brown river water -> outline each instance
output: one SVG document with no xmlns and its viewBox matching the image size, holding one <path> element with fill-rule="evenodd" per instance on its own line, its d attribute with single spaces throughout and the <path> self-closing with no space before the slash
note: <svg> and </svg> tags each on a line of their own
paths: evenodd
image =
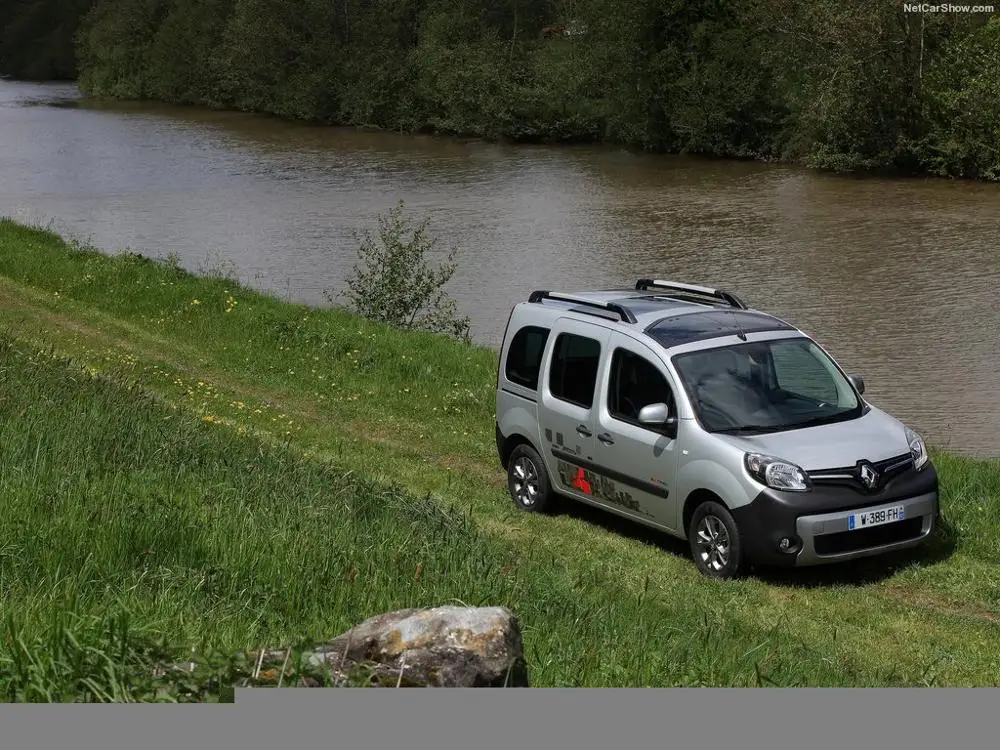
<svg viewBox="0 0 1000 750">
<path fill-rule="evenodd" d="M 339 288 L 357 258 L 352 230 L 374 226 L 375 215 L 403 200 L 416 217 L 428 216 L 442 252 L 453 244 L 461 249 L 460 266 L 449 288 L 481 344 L 497 346 L 510 308 L 535 288 L 569 289 L 634 283 L 642 275 L 722 286 L 744 297 L 749 304 L 786 318 L 818 339 L 850 371 L 863 372 L 871 401 L 921 430 L 931 443 L 967 454 L 1000 456 L 1000 186 L 934 179 L 895 179 L 834 176 L 791 166 L 656 156 L 601 146 L 569 147 L 519 146 L 288 123 L 269 117 L 154 104 L 97 104 L 80 100 L 73 85 L 0 81 L 0 215 L 46 224 L 110 251 L 125 248 L 159 258 L 174 252 L 191 271 L 224 266 L 249 285 L 309 304 L 325 304 L 324 290 Z"/>
</svg>

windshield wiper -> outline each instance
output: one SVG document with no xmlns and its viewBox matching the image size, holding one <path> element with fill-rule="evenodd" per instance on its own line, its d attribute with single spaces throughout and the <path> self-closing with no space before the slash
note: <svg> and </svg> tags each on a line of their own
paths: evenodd
<svg viewBox="0 0 1000 750">
<path fill-rule="evenodd" d="M 746 432 L 750 432 L 771 433 L 788 429 L 788 425 L 745 425 L 740 427 L 724 428 L 713 431 L 717 433 L 728 434 L 734 434 Z"/>
<path fill-rule="evenodd" d="M 800 422 L 786 425 L 784 429 L 800 429 L 822 425 L 835 422 L 842 421 L 847 415 L 851 414 L 854 410 L 845 410 L 837 413 L 819 416 Z"/>
<path fill-rule="evenodd" d="M 799 422 L 776 425 L 746 425 L 738 427 L 718 429 L 713 432 L 725 434 L 735 434 L 751 432 L 758 433 L 770 433 L 808 428 L 842 420 L 846 414 L 852 413 L 848 410 L 831 415 L 820 416 Z"/>
</svg>

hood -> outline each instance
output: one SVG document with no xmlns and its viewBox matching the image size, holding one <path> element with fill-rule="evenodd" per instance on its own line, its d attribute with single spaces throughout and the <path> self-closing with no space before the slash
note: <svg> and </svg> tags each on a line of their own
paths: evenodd
<svg viewBox="0 0 1000 750">
<path fill-rule="evenodd" d="M 770 455 L 795 463 L 807 472 L 811 471 L 852 466 L 859 460 L 864 459 L 874 462 L 909 453 L 909 449 L 904 432 L 905 428 L 900 421 L 871 406 L 867 414 L 857 419 L 814 427 L 753 436 L 716 435 L 742 450 Z"/>
</svg>

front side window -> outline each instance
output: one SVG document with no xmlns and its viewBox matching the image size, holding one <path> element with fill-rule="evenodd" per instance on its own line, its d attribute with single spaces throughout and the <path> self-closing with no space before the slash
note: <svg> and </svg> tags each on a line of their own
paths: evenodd
<svg viewBox="0 0 1000 750">
<path fill-rule="evenodd" d="M 861 416 L 863 405 L 850 383 L 821 348 L 808 338 L 795 337 L 714 348 L 675 356 L 673 361 L 703 425 L 712 432 L 755 434 L 820 425 Z"/>
<path fill-rule="evenodd" d="M 587 409 L 592 407 L 601 350 L 600 343 L 593 339 L 570 333 L 561 333 L 555 343 L 550 370 L 550 390 L 555 397 Z"/>
<path fill-rule="evenodd" d="M 650 404 L 665 403 L 673 410 L 673 397 L 669 384 L 658 368 L 644 357 L 624 349 L 618 349 L 613 353 L 608 398 L 608 409 L 611 416 L 615 419 L 646 427 L 638 422 L 638 415 L 642 408 Z"/>
</svg>

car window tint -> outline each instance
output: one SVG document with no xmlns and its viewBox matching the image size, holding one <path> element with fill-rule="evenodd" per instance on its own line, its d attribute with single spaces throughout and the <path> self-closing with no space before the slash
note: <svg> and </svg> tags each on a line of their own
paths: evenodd
<svg viewBox="0 0 1000 750">
<path fill-rule="evenodd" d="M 507 356 L 505 372 L 506 378 L 514 383 L 535 390 L 537 386 L 542 355 L 549 333 L 548 329 L 532 326 L 526 326 L 518 331 L 511 341 Z"/>
<path fill-rule="evenodd" d="M 642 356 L 624 349 L 618 349 L 613 353 L 610 385 L 608 399 L 608 408 L 612 417 L 637 424 L 639 411 L 648 404 L 665 403 L 672 408 L 673 404 L 672 394 L 669 384 L 658 368 Z"/>
<path fill-rule="evenodd" d="M 594 339 L 564 332 L 556 339 L 550 371 L 550 388 L 554 396 L 588 409 L 592 406 L 601 351 L 600 343 Z"/>
</svg>

